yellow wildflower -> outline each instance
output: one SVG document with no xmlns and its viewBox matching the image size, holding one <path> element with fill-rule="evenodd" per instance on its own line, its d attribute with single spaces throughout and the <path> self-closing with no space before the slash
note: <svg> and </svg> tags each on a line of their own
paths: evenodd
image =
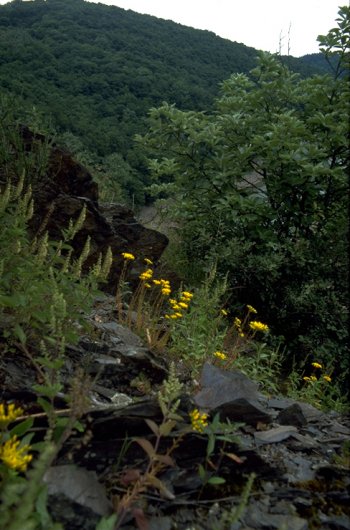
<svg viewBox="0 0 350 530">
<path fill-rule="evenodd" d="M 122 256 L 125 260 L 134 260 L 135 258 L 135 256 L 133 254 L 125 252 L 124 253 L 123 251 Z"/>
<path fill-rule="evenodd" d="M 147 282 L 145 282 L 144 285 L 147 289 L 150 289 L 152 287 L 151 284 L 150 284 Z"/>
<path fill-rule="evenodd" d="M 256 314 L 257 312 L 257 310 L 252 306 L 248 304 L 247 306 L 246 306 L 249 312 L 252 313 Z"/>
<path fill-rule="evenodd" d="M 144 262 L 148 265 L 153 265 L 153 263 L 150 259 L 146 258 L 144 258 Z"/>
<path fill-rule="evenodd" d="M 322 369 L 322 365 L 321 364 L 317 362 L 313 362 L 312 365 L 313 367 L 318 369 Z"/>
<path fill-rule="evenodd" d="M 317 377 L 313 375 L 310 376 L 311 381 L 315 382 L 316 380 L 317 382 Z"/>
<path fill-rule="evenodd" d="M 195 430 L 199 432 L 203 432 L 204 429 L 208 424 L 207 420 L 208 416 L 206 413 L 200 413 L 198 409 L 195 409 L 189 413 L 193 430 Z"/>
<path fill-rule="evenodd" d="M 188 304 L 184 302 L 180 302 L 177 304 L 180 308 L 185 309 L 189 308 L 188 307 Z"/>
<path fill-rule="evenodd" d="M 225 360 L 227 358 L 226 354 L 223 353 L 219 351 L 215 351 L 213 355 L 218 358 L 222 360 Z"/>
<path fill-rule="evenodd" d="M 140 274 L 139 279 L 143 281 L 146 281 L 151 279 L 153 274 L 153 270 L 151 269 L 147 269 L 147 270 Z"/>
<path fill-rule="evenodd" d="M 227 316 L 228 314 L 227 310 L 223 309 L 220 310 L 222 311 L 220 311 L 223 316 Z"/>
<path fill-rule="evenodd" d="M 169 296 L 171 293 L 171 289 L 166 287 L 164 287 L 161 289 L 161 293 L 165 296 Z"/>
<path fill-rule="evenodd" d="M 175 314 L 177 318 L 182 318 L 183 315 L 181 314 L 183 313 L 177 312 Z"/>
<path fill-rule="evenodd" d="M 328 375 L 323 375 L 323 379 L 328 382 L 331 382 L 332 380 L 330 376 Z"/>
<path fill-rule="evenodd" d="M 156 285 L 160 285 L 161 284 L 160 280 L 154 279 L 153 278 L 153 283 Z"/>
<path fill-rule="evenodd" d="M 245 334 L 241 331 L 240 330 L 239 335 L 242 339 L 243 338 L 245 337 Z"/>
<path fill-rule="evenodd" d="M 193 294 L 187 291 L 183 291 L 181 295 L 181 296 L 184 300 L 188 299 L 186 300 L 191 300 L 193 298 Z"/>
<path fill-rule="evenodd" d="M 240 319 L 237 317 L 235 317 L 234 322 L 234 324 L 236 328 L 240 328 L 240 327 L 242 323 L 241 319 Z"/>
<path fill-rule="evenodd" d="M 6 426 L 13 421 L 23 414 L 23 410 L 19 407 L 18 408 L 13 404 L 6 405 L 1 403 L 0 406 L 0 427 L 4 427 Z"/>
<path fill-rule="evenodd" d="M 263 322 L 255 321 L 251 321 L 249 324 L 250 328 L 254 331 L 259 331 L 266 332 L 269 330 L 268 325 L 261 323 Z"/>
<path fill-rule="evenodd" d="M 311 378 L 308 376 L 304 376 L 303 379 L 305 381 L 311 381 Z"/>
<path fill-rule="evenodd" d="M 0 458 L 6 465 L 8 467 L 12 469 L 24 472 L 27 468 L 32 459 L 32 455 L 27 454 L 30 447 L 29 445 L 25 445 L 19 448 L 20 442 L 15 435 L 0 447 Z"/>
</svg>

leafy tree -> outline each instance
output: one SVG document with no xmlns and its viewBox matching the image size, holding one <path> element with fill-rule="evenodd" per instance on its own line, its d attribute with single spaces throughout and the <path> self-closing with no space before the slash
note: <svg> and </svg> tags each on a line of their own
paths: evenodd
<svg viewBox="0 0 350 530">
<path fill-rule="evenodd" d="M 235 74 L 222 84 L 222 95 L 216 102 L 216 110 L 212 113 L 179 111 L 174 105 L 166 105 L 150 111 L 150 129 L 142 140 L 154 157 L 150 164 L 156 183 L 152 190 L 172 195 L 172 216 L 176 213 L 180 224 L 182 241 L 188 261 L 200 261 L 204 269 L 216 264 L 218 272 L 228 276 L 233 291 L 232 304 L 253 303 L 273 326 L 275 333 L 285 336 L 289 349 L 289 362 L 294 355 L 300 363 L 308 353 L 328 363 L 332 361 L 344 369 L 346 365 L 347 279 L 346 243 L 347 221 L 347 171 L 349 167 L 348 139 L 349 87 L 346 72 L 349 41 L 349 8 L 344 7 L 339 10 L 338 28 L 319 38 L 325 58 L 337 59 L 334 76 L 320 75 L 304 80 L 289 70 L 276 55 L 261 54 L 258 65 L 249 75 Z"/>
</svg>

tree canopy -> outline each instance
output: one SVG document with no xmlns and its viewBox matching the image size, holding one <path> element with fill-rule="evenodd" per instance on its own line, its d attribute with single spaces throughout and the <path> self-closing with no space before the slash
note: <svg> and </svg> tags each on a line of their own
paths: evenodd
<svg viewBox="0 0 350 530">
<path fill-rule="evenodd" d="M 304 79 L 289 70 L 277 56 L 261 54 L 258 65 L 248 74 L 234 74 L 222 84 L 221 94 L 212 112 L 184 112 L 169 103 L 151 111 L 149 132 L 140 140 L 153 154 L 150 164 L 155 180 L 153 191 L 171 196 L 171 216 L 177 215 L 181 230 L 181 238 L 188 262 L 195 261 L 201 263 L 203 269 L 215 266 L 219 274 L 227 276 L 232 289 L 232 305 L 253 304 L 273 324 L 275 333 L 286 338 L 289 349 L 289 362 L 293 358 L 300 361 L 308 355 L 316 355 L 345 368 L 348 313 L 347 286 L 347 240 L 349 146 L 349 8 L 344 7 L 339 10 L 338 27 L 318 39 L 325 58 L 333 62 L 333 75 L 319 75 Z"/>
</svg>

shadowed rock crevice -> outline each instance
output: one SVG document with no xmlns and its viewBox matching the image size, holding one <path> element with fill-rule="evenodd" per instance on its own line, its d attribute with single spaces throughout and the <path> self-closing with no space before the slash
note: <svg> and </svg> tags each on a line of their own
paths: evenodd
<svg viewBox="0 0 350 530">
<path fill-rule="evenodd" d="M 97 259 L 100 252 L 105 253 L 110 246 L 113 254 L 113 265 L 106 289 L 114 293 L 122 265 L 121 252 L 127 251 L 133 253 L 137 258 L 131 269 L 130 280 L 137 279 L 144 257 L 150 259 L 156 264 L 168 244 L 168 238 L 159 232 L 145 227 L 137 221 L 132 210 L 122 205 L 116 204 L 100 204 L 98 198 L 98 187 L 88 170 L 72 158 L 71 154 L 55 144 L 47 145 L 47 139 L 43 135 L 31 132 L 27 127 L 22 126 L 20 130 L 27 153 L 36 148 L 38 143 L 48 149 L 48 159 L 47 170 L 40 180 L 32 183 L 35 206 L 34 215 L 30 223 L 30 229 L 34 235 L 47 230 L 51 239 L 59 241 L 62 237 L 62 231 L 67 228 L 70 219 L 76 220 L 84 206 L 86 207 L 86 218 L 81 230 L 77 233 L 72 242 L 73 247 L 78 253 L 82 249 L 88 236 L 90 237 L 91 249 L 89 257 L 85 263 L 85 267 L 90 267 Z"/>
</svg>

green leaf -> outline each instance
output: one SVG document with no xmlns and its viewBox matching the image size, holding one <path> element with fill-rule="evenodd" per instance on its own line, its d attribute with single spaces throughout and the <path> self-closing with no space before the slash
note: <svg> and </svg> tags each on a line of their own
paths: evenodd
<svg viewBox="0 0 350 530">
<path fill-rule="evenodd" d="M 207 482 L 211 485 L 218 485 L 226 483 L 226 480 L 224 478 L 217 476 L 212 476 L 214 477 L 210 477 Z"/>
<path fill-rule="evenodd" d="M 22 344 L 25 344 L 26 342 L 26 335 L 22 327 L 18 324 L 16 324 L 14 328 L 14 332 L 15 336 L 19 339 Z"/>
<path fill-rule="evenodd" d="M 174 420 L 169 420 L 159 426 L 159 432 L 161 436 L 168 436 L 173 429 L 176 425 L 177 422 Z"/>
<path fill-rule="evenodd" d="M 145 419 L 145 421 L 154 434 L 157 436 L 159 435 L 159 428 L 158 426 L 154 421 L 149 419 Z"/>
<path fill-rule="evenodd" d="M 32 427 L 34 422 L 33 418 L 28 418 L 20 423 L 14 427 L 9 431 L 11 435 L 12 436 L 17 435 L 15 436 L 21 437 Z"/>
<path fill-rule="evenodd" d="M 33 389 L 40 394 L 49 398 L 53 398 L 62 390 L 62 386 L 59 382 L 55 384 L 49 385 L 33 385 Z"/>
<path fill-rule="evenodd" d="M 74 430 L 75 428 L 78 432 L 83 433 L 85 432 L 86 427 L 81 421 L 77 420 L 74 424 Z"/>
<path fill-rule="evenodd" d="M 44 528 L 50 528 L 51 518 L 47 509 L 47 500 L 48 496 L 47 489 L 45 486 L 40 489 L 35 502 L 35 507 L 36 513 L 39 517 L 40 524 Z"/>
<path fill-rule="evenodd" d="M 208 439 L 207 451 L 206 452 L 208 458 L 213 452 L 215 447 L 216 438 L 214 434 L 213 433 L 209 433 L 208 438 Z"/>
<path fill-rule="evenodd" d="M 198 472 L 200 479 L 204 482 L 206 481 L 207 473 L 205 469 L 202 464 L 199 464 L 198 468 Z"/>
<path fill-rule="evenodd" d="M 112 514 L 111 516 L 107 517 L 103 517 L 99 522 L 96 527 L 96 530 L 114 530 L 117 519 L 117 514 Z"/>
<path fill-rule="evenodd" d="M 134 440 L 134 441 L 139 444 L 149 457 L 150 458 L 151 458 L 155 455 L 155 451 L 154 448 L 151 443 L 147 440 L 143 438 L 138 438 Z"/>
<path fill-rule="evenodd" d="M 45 399 L 41 397 L 39 397 L 38 396 L 37 401 L 46 414 L 49 415 L 51 414 L 53 408 L 51 403 L 49 402 Z"/>
</svg>

